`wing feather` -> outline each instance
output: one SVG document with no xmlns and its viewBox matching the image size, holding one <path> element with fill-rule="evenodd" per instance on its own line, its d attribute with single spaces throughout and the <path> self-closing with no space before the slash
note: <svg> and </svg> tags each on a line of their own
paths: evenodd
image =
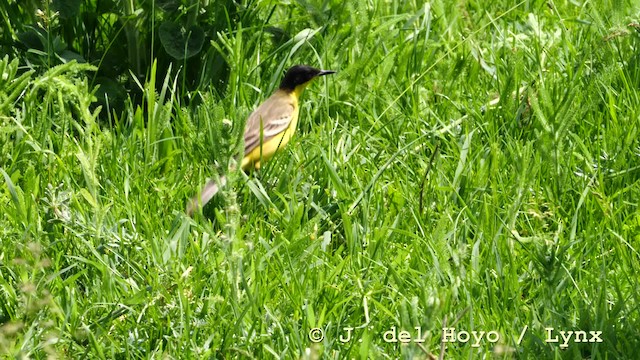
<svg viewBox="0 0 640 360">
<path fill-rule="evenodd" d="M 247 154 L 263 143 L 284 131 L 288 128 L 291 122 L 294 109 L 293 103 L 287 98 L 280 96 L 272 96 L 262 104 L 250 115 L 245 128 L 244 138 L 245 148 L 244 154 Z"/>
</svg>

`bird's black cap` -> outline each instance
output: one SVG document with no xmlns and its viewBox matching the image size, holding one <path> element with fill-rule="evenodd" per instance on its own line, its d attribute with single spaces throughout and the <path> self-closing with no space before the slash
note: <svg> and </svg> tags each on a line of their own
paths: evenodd
<svg viewBox="0 0 640 360">
<path fill-rule="evenodd" d="M 298 86 L 306 83 L 319 76 L 321 76 L 335 73 L 335 71 L 329 70 L 321 70 L 310 66 L 304 65 L 297 65 L 290 68 L 286 73 L 284 78 L 281 83 L 279 89 L 287 91 L 293 91 Z"/>
</svg>

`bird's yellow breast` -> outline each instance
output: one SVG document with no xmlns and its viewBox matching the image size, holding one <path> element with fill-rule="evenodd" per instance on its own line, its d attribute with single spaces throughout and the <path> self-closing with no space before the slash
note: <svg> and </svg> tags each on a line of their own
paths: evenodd
<svg viewBox="0 0 640 360">
<path fill-rule="evenodd" d="M 263 142 L 261 140 L 260 144 L 242 158 L 241 168 L 244 170 L 248 170 L 251 168 L 259 169 L 262 162 L 270 159 L 276 152 L 280 150 L 288 143 L 295 132 L 297 125 L 299 115 L 298 96 L 303 89 L 297 90 L 285 95 L 289 97 L 283 97 L 281 101 L 285 105 L 289 104 L 293 105 L 293 110 L 290 117 L 289 125 L 282 132 Z M 269 122 L 269 119 L 263 119 L 263 123 Z"/>
</svg>

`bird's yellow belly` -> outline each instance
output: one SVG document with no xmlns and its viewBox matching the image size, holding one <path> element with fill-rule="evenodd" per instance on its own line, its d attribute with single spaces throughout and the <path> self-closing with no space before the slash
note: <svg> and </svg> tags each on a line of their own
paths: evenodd
<svg viewBox="0 0 640 360">
<path fill-rule="evenodd" d="M 261 163 L 272 158 L 277 151 L 280 150 L 288 143 L 295 132 L 298 118 L 298 107 L 296 106 L 293 112 L 291 121 L 288 127 L 282 132 L 261 144 L 245 155 L 242 161 L 241 168 L 244 170 L 248 170 L 251 168 L 259 169 L 261 167 Z"/>
</svg>

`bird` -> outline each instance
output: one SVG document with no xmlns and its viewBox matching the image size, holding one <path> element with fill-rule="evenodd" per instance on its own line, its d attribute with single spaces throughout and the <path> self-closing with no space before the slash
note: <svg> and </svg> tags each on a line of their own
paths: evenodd
<svg viewBox="0 0 640 360">
<path fill-rule="evenodd" d="M 277 90 L 251 113 L 246 123 L 244 131 L 244 152 L 241 162 L 241 169 L 246 172 L 260 169 L 263 162 L 269 160 L 276 152 L 287 144 L 295 132 L 299 115 L 299 98 L 306 87 L 318 77 L 336 73 L 332 70 L 322 70 L 306 65 L 296 65 L 288 69 Z M 206 205 L 226 182 L 226 176 L 221 176 L 218 182 L 211 178 L 203 188 L 188 204 L 186 212 L 190 217 L 198 209 Z"/>
</svg>

